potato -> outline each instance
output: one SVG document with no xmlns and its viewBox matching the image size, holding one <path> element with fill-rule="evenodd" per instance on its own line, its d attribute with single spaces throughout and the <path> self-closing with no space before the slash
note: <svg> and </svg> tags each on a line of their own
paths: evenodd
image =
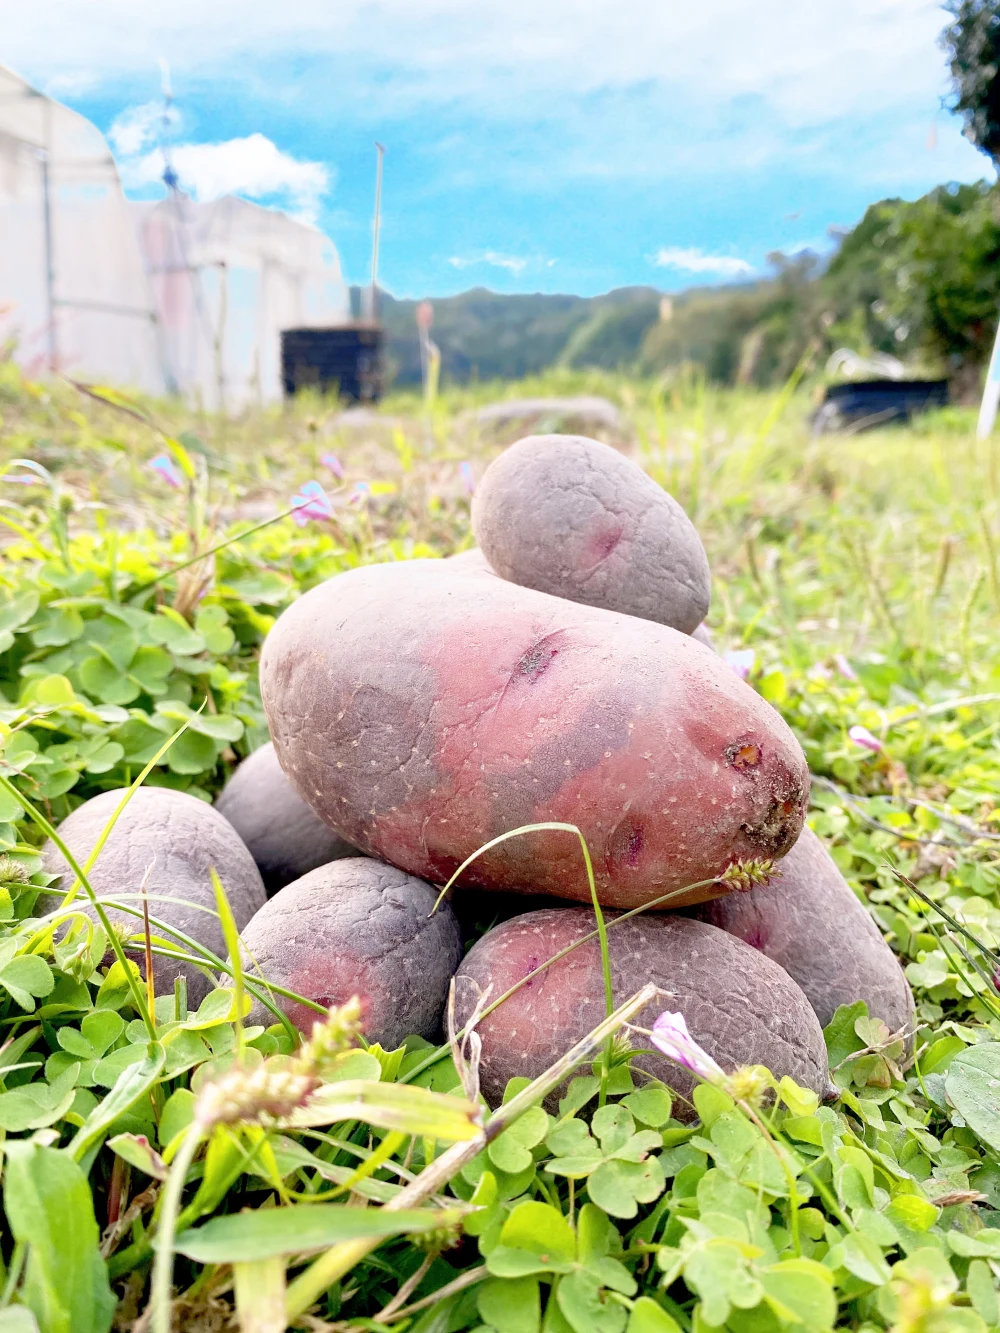
<svg viewBox="0 0 1000 1333">
<path fill-rule="evenodd" d="M 241 932 L 248 963 L 263 978 L 327 1007 L 359 995 L 366 1038 L 393 1050 L 410 1034 L 433 1038 L 438 1032 L 449 983 L 461 956 L 460 928 L 447 902 L 430 916 L 437 895 L 429 885 L 370 857 L 340 859 L 315 870 L 277 892 Z M 318 1015 L 313 1009 L 285 1000 L 278 1000 L 292 1021 L 309 1032 Z M 273 1021 L 259 1002 L 250 1016 L 253 1022 Z"/>
<path fill-rule="evenodd" d="M 710 602 L 710 570 L 700 538 L 680 505 L 637 465 L 608 445 L 581 436 L 538 435 L 519 440 L 490 464 L 476 490 L 472 505 L 472 529 L 487 561 L 501 577 L 524 586 L 579 602 L 647 619 L 690 633 L 703 621 Z"/>
<path fill-rule="evenodd" d="M 480 548 L 473 547 L 445 558 L 442 567 L 448 569 L 453 572 L 460 569 L 464 573 L 470 573 L 475 572 L 485 574 L 496 575 Z"/>
<path fill-rule="evenodd" d="M 273 745 L 269 742 L 255 751 L 239 765 L 217 799 L 215 808 L 228 819 L 249 849 L 259 869 L 268 895 L 317 867 L 342 857 L 355 857 L 359 853 L 324 823 L 298 795 L 281 770 Z"/>
<path fill-rule="evenodd" d="M 252 856 L 228 820 L 206 803 L 191 795 L 164 788 L 140 787 L 123 810 L 87 879 L 101 899 L 116 899 L 141 910 L 140 889 L 145 881 L 150 915 L 184 932 L 221 957 L 227 955 L 209 871 L 213 866 L 222 881 L 238 928 L 246 924 L 265 901 L 265 889 Z M 114 789 L 91 798 L 70 814 L 57 831 L 82 867 L 124 793 Z M 169 992 L 179 974 L 187 977 L 189 1002 L 195 1006 L 211 987 L 209 979 L 194 968 L 154 954 L 153 970 L 157 995 Z M 74 875 L 51 840 L 43 849 L 45 870 L 62 876 L 60 888 L 68 891 Z M 142 937 L 142 921 L 127 911 L 109 909 L 108 916 Z M 144 945 L 135 943 L 126 951 L 142 965 Z M 89 901 L 81 889 L 75 902 L 82 907 Z M 164 930 L 160 936 L 175 942 Z"/>
<path fill-rule="evenodd" d="M 690 637 L 701 644 L 712 652 L 716 652 L 714 637 L 706 622 L 701 622 L 691 633 Z"/>
<path fill-rule="evenodd" d="M 263 647 L 259 680 L 271 733 L 283 770 L 311 807 L 351 844 L 426 880 L 442 884 L 486 840 L 534 821 L 566 821 L 581 828 L 592 855 L 600 902 L 629 908 L 720 874 L 735 860 L 782 855 L 796 838 L 804 817 L 809 781 L 803 753 L 783 720 L 722 662 L 689 637 L 651 622 L 579 605 L 496 579 L 447 570 L 442 561 L 414 561 L 355 569 L 309 591 L 279 618 Z M 462 877 L 462 884 L 590 901 L 581 848 L 572 833 L 548 831 L 507 840 L 477 860 Z M 715 884 L 677 896 L 677 906 L 726 891 Z"/>
<path fill-rule="evenodd" d="M 765 1064 L 778 1078 L 786 1074 L 819 1094 L 826 1090 L 828 1078 L 825 1044 L 819 1024 L 803 993 L 781 967 L 724 932 L 697 920 L 650 912 L 609 928 L 608 935 L 615 1005 L 621 1004 L 649 981 L 671 993 L 644 1010 L 632 1021 L 648 1029 L 663 1010 L 682 1012 L 692 1036 L 728 1073 L 742 1065 Z M 599 946 L 596 939 L 581 946 L 524 985 L 477 1025 L 482 1042 L 481 1088 L 490 1106 L 499 1104 L 508 1079 L 517 1076 L 536 1078 L 605 1017 L 605 998 Z M 472 948 L 456 974 L 456 1023 L 467 1023 L 480 996 L 488 991 L 491 1003 L 556 953 L 594 929 L 594 913 L 583 908 L 558 908 L 527 913 L 495 927 Z M 683 1098 L 690 1098 L 694 1080 L 686 1071 L 659 1054 L 636 1056 L 635 1065 L 665 1082 Z M 674 1113 L 689 1119 L 691 1111 L 679 1102 Z"/>
<path fill-rule="evenodd" d="M 871 1017 L 881 1018 L 892 1031 L 913 1029 L 914 1005 L 910 988 L 902 969 L 874 921 L 853 892 L 818 836 L 806 826 L 795 845 L 783 858 L 771 883 L 698 908 L 700 918 L 740 938 L 782 966 L 802 988 L 823 1026 L 828 1024 L 838 1006 L 865 1000 Z"/>
</svg>

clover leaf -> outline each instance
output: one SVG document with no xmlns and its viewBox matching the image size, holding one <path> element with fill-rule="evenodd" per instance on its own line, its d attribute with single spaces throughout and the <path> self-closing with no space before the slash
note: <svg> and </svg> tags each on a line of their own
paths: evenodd
<svg viewBox="0 0 1000 1333">
<path fill-rule="evenodd" d="M 659 1158 L 650 1154 L 662 1145 L 661 1134 L 655 1130 L 637 1130 L 633 1114 L 621 1103 L 607 1105 L 594 1113 L 591 1134 L 579 1120 L 571 1118 L 557 1125 L 547 1138 L 547 1145 L 555 1155 L 545 1168 L 547 1172 L 573 1179 L 586 1179 L 590 1199 L 614 1217 L 631 1218 L 636 1216 L 639 1203 L 653 1202 L 665 1189 L 665 1177 Z"/>
</svg>

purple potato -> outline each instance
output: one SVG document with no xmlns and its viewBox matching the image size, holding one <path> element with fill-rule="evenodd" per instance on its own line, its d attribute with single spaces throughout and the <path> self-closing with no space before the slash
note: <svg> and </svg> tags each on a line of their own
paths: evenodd
<svg viewBox="0 0 1000 1333">
<path fill-rule="evenodd" d="M 145 883 L 150 915 L 194 938 L 222 958 L 226 953 L 210 872 L 214 867 L 224 887 L 238 928 L 246 924 L 265 902 L 264 883 L 250 853 L 228 820 L 205 802 L 189 794 L 164 788 L 143 786 L 136 791 L 118 819 L 87 878 L 98 896 L 141 909 L 140 890 Z M 114 789 L 89 799 L 59 825 L 59 835 L 82 867 L 125 792 Z M 170 992 L 177 976 L 187 977 L 189 1002 L 195 1006 L 212 986 L 207 977 L 191 966 L 154 954 L 153 972 L 157 995 Z M 74 875 L 52 841 L 46 843 L 42 852 L 46 872 L 61 876 L 60 889 L 68 891 Z M 111 907 L 108 917 L 142 937 L 141 917 Z M 144 945 L 134 942 L 126 951 L 143 967 Z M 93 917 L 81 889 L 76 902 Z"/>
<path fill-rule="evenodd" d="M 632 1020 L 639 1026 L 650 1028 L 661 1011 L 681 1011 L 693 1038 L 728 1072 L 744 1065 L 765 1064 L 777 1078 L 787 1074 L 801 1085 L 823 1094 L 829 1082 L 823 1031 L 803 992 L 780 966 L 723 931 L 691 918 L 647 913 L 608 929 L 614 1000 L 618 1006 L 650 981 L 669 993 Z M 536 1078 L 605 1017 L 605 998 L 599 946 L 596 938 L 581 946 L 525 984 L 476 1027 L 482 1041 L 482 1091 L 491 1107 L 499 1104 L 508 1080 L 516 1076 Z M 456 1023 L 467 1023 L 480 996 L 488 990 L 491 1003 L 566 946 L 595 929 L 593 913 L 584 908 L 557 908 L 530 912 L 496 926 L 471 949 L 456 974 Z M 674 1114 L 690 1119 L 691 1074 L 662 1055 L 637 1055 L 635 1066 L 664 1081 L 679 1095 Z"/>
<path fill-rule="evenodd" d="M 355 857 L 360 853 L 324 823 L 300 797 L 282 771 L 272 743 L 268 742 L 255 751 L 239 765 L 218 797 L 215 807 L 233 826 L 254 857 L 269 897 L 287 884 L 319 866 L 343 857 Z"/>
<path fill-rule="evenodd" d="M 723 662 L 686 635 L 648 621 L 574 603 L 484 575 L 464 574 L 435 559 L 356 568 L 312 589 L 283 613 L 265 641 L 260 668 L 261 695 L 284 773 L 311 807 L 351 844 L 433 883 L 442 883 L 487 840 L 535 822 L 558 821 L 578 826 L 589 846 L 602 905 L 632 908 L 677 890 L 676 906 L 727 891 L 718 879 L 734 861 L 782 855 L 798 835 L 805 813 L 810 778 L 801 748 L 782 718 Z M 578 842 L 564 831 L 542 830 L 492 847 L 463 873 L 462 884 L 590 900 Z"/>
<path fill-rule="evenodd" d="M 741 939 L 783 967 L 802 988 L 824 1028 L 838 1007 L 865 1000 L 870 1017 L 882 1019 L 892 1031 L 914 1029 L 914 1001 L 905 974 L 873 919 L 848 885 L 820 838 L 806 825 L 795 844 L 778 863 L 772 883 L 702 905 L 695 913 L 703 920 Z"/>
<path fill-rule="evenodd" d="M 637 465 L 610 446 L 582 436 L 538 435 L 519 440 L 491 463 L 478 486 L 472 504 L 472 529 L 489 565 L 505 580 L 573 601 L 655 621 L 689 634 L 704 620 L 710 602 L 710 570 L 699 535 L 679 504 Z"/>
<path fill-rule="evenodd" d="M 393 1050 L 409 1035 L 433 1037 L 438 1033 L 449 984 L 461 956 L 461 937 L 456 917 L 446 901 L 431 915 L 437 894 L 428 884 L 382 862 L 361 856 L 331 862 L 283 888 L 261 908 L 242 932 L 247 967 L 264 979 L 325 1007 L 343 1003 L 356 994 L 362 1002 L 362 1019 L 367 1039 Z M 275 996 L 291 1021 L 308 1033 L 318 1016 L 315 1009 Z M 253 1022 L 273 1021 L 259 1002 L 250 1017 Z"/>
</svg>

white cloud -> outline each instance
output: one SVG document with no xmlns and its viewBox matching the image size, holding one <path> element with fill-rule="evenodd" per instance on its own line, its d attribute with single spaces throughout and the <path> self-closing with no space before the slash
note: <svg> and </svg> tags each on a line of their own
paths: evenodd
<svg viewBox="0 0 1000 1333">
<path fill-rule="evenodd" d="M 475 257 L 466 257 L 452 256 L 447 262 L 457 270 L 484 264 L 506 270 L 516 276 L 520 275 L 533 261 L 523 258 L 505 255 L 491 250 Z M 550 265 L 556 261 L 547 261 Z"/>
<path fill-rule="evenodd" d="M 424 0 L 419 6 L 408 0 L 298 0 L 294 6 L 273 5 L 270 0 L 166 0 L 137 6 L 134 0 L 49 0 L 43 24 L 29 5 L 11 5 L 4 21 L 5 58 L 35 78 L 94 68 L 104 75 L 143 72 L 164 55 L 178 72 L 232 65 L 246 55 L 328 54 L 364 81 L 373 67 L 396 70 L 398 77 L 379 84 L 379 104 L 399 101 L 426 104 L 468 98 L 509 115 L 533 115 L 537 97 L 552 106 L 565 98 L 652 82 L 707 106 L 743 96 L 762 99 L 790 125 L 821 124 L 846 113 L 872 113 L 919 98 L 930 108 L 945 87 L 945 64 L 936 40 L 946 18 L 937 0 L 761 0 L 706 0 L 695 6 L 656 0 L 549 0 L 543 6 L 532 0 Z"/>
<path fill-rule="evenodd" d="M 108 137 L 115 154 L 124 157 L 132 157 L 156 142 L 161 131 L 167 127 L 173 132 L 179 124 L 179 118 L 174 108 L 165 108 L 162 100 L 129 107 L 114 120 L 108 132 Z"/>
<path fill-rule="evenodd" d="M 76 70 L 57 74 L 47 80 L 44 86 L 44 90 L 47 95 L 57 100 L 64 97 L 81 96 L 93 90 L 98 85 L 98 79 L 94 72 L 89 70 Z"/>
<path fill-rule="evenodd" d="M 281 204 L 305 220 L 315 222 L 321 200 L 331 186 L 329 169 L 321 163 L 300 160 L 281 150 L 268 138 L 258 132 L 246 137 L 215 143 L 182 143 L 171 148 L 171 162 L 181 187 L 195 198 L 204 201 L 234 194 Z M 120 163 L 124 184 L 135 189 L 162 180 L 165 162 L 161 149 L 157 148 L 139 157 Z"/>
<path fill-rule="evenodd" d="M 709 275 L 730 278 L 736 278 L 754 273 L 753 266 L 744 260 L 733 256 L 706 254 L 697 248 L 665 247 L 660 249 L 652 259 L 652 263 L 658 267 L 668 268 L 699 275 Z"/>
</svg>

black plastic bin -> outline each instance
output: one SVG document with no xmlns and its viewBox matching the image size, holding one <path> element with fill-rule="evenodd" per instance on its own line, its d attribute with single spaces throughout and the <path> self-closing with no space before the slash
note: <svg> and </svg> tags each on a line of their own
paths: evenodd
<svg viewBox="0 0 1000 1333">
<path fill-rule="evenodd" d="M 382 397 L 384 330 L 375 327 L 343 326 L 330 328 L 303 328 L 284 330 L 281 334 L 282 375 L 285 394 L 289 396 L 304 388 L 315 388 L 355 402 L 376 402 Z"/>
<path fill-rule="evenodd" d="M 877 427 L 893 422 L 908 421 L 914 414 L 948 405 L 948 384 L 946 380 L 872 380 L 846 383 L 828 386 L 824 401 L 814 416 L 814 425 L 818 431 L 852 428 L 858 430 Z"/>
</svg>

